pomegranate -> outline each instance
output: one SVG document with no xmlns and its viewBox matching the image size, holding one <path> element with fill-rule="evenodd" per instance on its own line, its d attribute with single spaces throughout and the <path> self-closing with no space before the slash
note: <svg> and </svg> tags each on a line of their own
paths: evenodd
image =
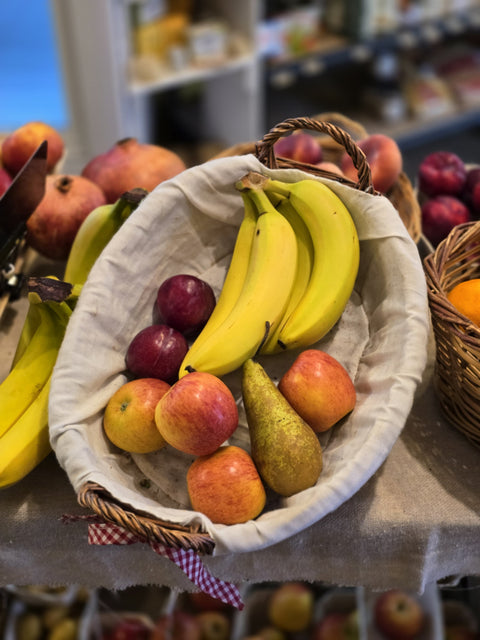
<svg viewBox="0 0 480 640">
<path fill-rule="evenodd" d="M 99 206 L 106 204 L 106 199 L 104 193 L 96 184 L 84 177 L 76 175 L 48 175 L 46 179 L 45 192 L 43 199 L 27 221 L 27 230 L 26 239 L 28 244 L 44 256 L 51 259 L 63 260 L 67 258 L 80 225 L 90 212 Z"/>
<path fill-rule="evenodd" d="M 95 182 L 103 191 L 109 203 L 115 202 L 121 194 L 134 188 L 141 188 L 151 191 L 160 183 L 175 176 L 183 171 L 186 167 L 182 159 L 174 152 L 161 146 L 151 144 L 139 143 L 136 138 L 126 138 L 117 142 L 110 150 L 91 159 L 83 169 L 81 175 Z"/>
<path fill-rule="evenodd" d="M 60 133 L 54 127 L 42 122 L 34 121 L 25 124 L 13 131 L 3 140 L 1 149 L 2 163 L 5 169 L 14 177 L 42 142 L 46 140 L 48 144 L 47 157 L 47 172 L 51 173 L 61 158 L 64 152 L 64 142 Z"/>
</svg>

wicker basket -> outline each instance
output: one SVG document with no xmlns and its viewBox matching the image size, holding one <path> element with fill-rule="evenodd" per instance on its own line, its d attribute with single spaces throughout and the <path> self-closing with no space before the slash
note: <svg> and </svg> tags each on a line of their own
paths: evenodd
<svg viewBox="0 0 480 640">
<path fill-rule="evenodd" d="M 291 167 L 308 171 L 324 177 L 329 177 L 345 184 L 354 189 L 377 195 L 373 187 L 371 172 L 365 155 L 354 141 L 354 137 L 362 137 L 364 132 L 358 124 L 352 122 L 346 123 L 345 118 L 341 117 L 342 126 L 335 124 L 333 115 L 328 121 L 306 118 L 288 119 L 270 131 L 260 142 L 243 144 L 222 153 L 219 157 L 228 157 L 254 153 L 259 161 L 269 168 Z M 104 520 L 118 525 L 148 541 L 161 543 L 171 547 L 192 550 L 200 554 L 212 554 L 217 543 L 197 524 L 181 525 L 153 517 L 149 514 L 133 508 L 113 495 L 100 484 L 93 482 L 86 482 L 77 493 L 78 502 Z M 274 158 L 273 145 L 279 137 L 298 128 L 310 129 L 315 131 L 321 136 L 322 146 L 325 150 L 324 157 L 332 159 L 347 150 L 358 172 L 358 182 L 353 182 L 336 174 L 331 174 L 311 165 L 306 165 L 281 158 Z M 412 235 L 417 226 L 417 215 L 409 196 L 403 195 L 400 199 L 404 202 L 408 201 L 411 213 L 408 220 Z"/>
<path fill-rule="evenodd" d="M 272 128 L 260 142 L 243 142 L 228 148 L 215 156 L 217 158 L 253 153 L 269 168 L 286 167 L 300 168 L 305 171 L 333 179 L 366 190 L 371 183 L 371 176 L 364 166 L 364 159 L 360 160 L 359 149 L 355 143 L 367 136 L 367 131 L 361 124 L 339 113 L 329 112 L 316 115 L 311 118 L 290 118 Z M 359 174 L 357 184 L 315 166 L 275 156 L 273 146 L 279 138 L 298 129 L 314 130 L 318 135 L 319 142 L 322 148 L 324 160 L 337 164 L 346 150 L 352 158 Z M 421 209 L 411 182 L 405 173 L 402 171 L 396 182 L 386 195 L 397 210 L 415 244 L 419 241 L 422 233 L 421 222 Z"/>
<path fill-rule="evenodd" d="M 480 328 L 458 311 L 447 299 L 448 292 L 461 281 L 480 277 L 480 222 L 476 221 L 457 226 L 450 233 L 424 261 L 431 315 L 436 345 L 435 388 L 442 408 L 448 420 L 476 446 L 480 448 Z"/>
<path fill-rule="evenodd" d="M 302 118 L 287 120 L 273 129 L 258 143 L 245 143 L 225 151 L 215 157 L 227 157 L 255 152 L 257 156 L 266 166 L 273 168 L 285 166 L 294 167 L 336 179 L 367 192 L 374 192 L 370 168 L 364 154 L 358 147 L 345 126 L 340 127 L 330 122 Z M 78 495 L 79 504 L 88 508 L 105 520 L 121 526 L 142 538 L 177 548 L 192 549 L 201 554 L 212 554 L 214 547 L 214 541 L 197 527 L 186 527 L 153 519 L 151 516 L 134 511 L 122 504 L 98 484 L 86 483 Z M 359 180 L 357 184 L 338 176 L 309 165 L 275 157 L 273 153 L 273 145 L 280 136 L 298 128 L 313 129 L 322 135 L 322 144 L 328 151 L 325 155 L 333 160 L 346 150 L 351 157 L 359 175 Z M 362 137 L 363 130 L 352 121 L 350 129 L 356 137 Z"/>
</svg>

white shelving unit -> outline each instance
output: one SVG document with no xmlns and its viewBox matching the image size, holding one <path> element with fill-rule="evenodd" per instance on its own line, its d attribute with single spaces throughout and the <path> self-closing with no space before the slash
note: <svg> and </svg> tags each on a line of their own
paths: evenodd
<svg viewBox="0 0 480 640">
<path fill-rule="evenodd" d="M 258 0 L 247 0 L 241 3 L 209 2 L 211 9 L 250 45 L 246 51 L 218 66 L 206 68 L 188 68 L 177 73 L 169 72 L 151 82 L 130 81 L 128 74 L 128 65 L 131 58 L 129 11 L 130 0 L 51 0 L 55 17 L 71 115 L 75 155 L 87 159 L 110 148 L 114 142 L 124 137 L 133 136 L 144 142 L 151 141 L 153 122 L 150 108 L 152 96 L 194 82 L 204 84 L 204 97 L 200 123 L 202 134 L 226 147 L 241 141 L 255 140 L 262 135 L 260 61 L 255 47 L 257 26 L 260 18 Z M 155 118 L 161 118 L 161 113 L 155 113 Z"/>
</svg>

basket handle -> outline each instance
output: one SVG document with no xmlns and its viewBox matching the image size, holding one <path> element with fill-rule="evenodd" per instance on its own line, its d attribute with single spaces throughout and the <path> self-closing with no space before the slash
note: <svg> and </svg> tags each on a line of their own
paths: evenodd
<svg viewBox="0 0 480 640">
<path fill-rule="evenodd" d="M 188 527 L 173 523 L 158 520 L 146 515 L 128 509 L 116 500 L 101 486 L 95 483 L 87 482 L 81 488 L 77 497 L 79 504 L 90 509 L 104 520 L 120 526 L 132 533 L 153 542 L 158 542 L 170 547 L 192 550 L 200 554 L 211 555 L 213 551 L 215 544 L 212 538 L 201 531 L 199 526 Z"/>
<path fill-rule="evenodd" d="M 350 183 L 360 190 L 371 193 L 376 193 L 373 184 L 371 170 L 364 152 L 359 147 L 350 135 L 344 129 L 329 122 L 316 120 L 306 117 L 289 118 L 278 124 L 265 134 L 261 141 L 256 144 L 255 152 L 258 160 L 271 169 L 279 168 L 277 160 L 281 160 L 281 165 L 296 168 L 304 168 L 308 171 L 320 175 L 327 175 L 324 171 L 312 165 L 282 158 L 276 158 L 273 148 L 278 139 L 298 129 L 306 129 L 329 135 L 333 140 L 342 146 L 351 158 L 358 175 L 357 183 L 342 179 L 341 181 Z"/>
</svg>

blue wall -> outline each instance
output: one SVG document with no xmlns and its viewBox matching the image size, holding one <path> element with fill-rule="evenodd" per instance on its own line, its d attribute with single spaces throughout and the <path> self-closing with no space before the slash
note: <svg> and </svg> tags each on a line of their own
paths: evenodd
<svg viewBox="0 0 480 640">
<path fill-rule="evenodd" d="M 8 0 L 0 0 L 0 133 L 6 133 L 31 120 L 40 120 L 60 129 L 68 127 L 68 108 L 64 92 L 53 15 L 48 0 L 23 0 L 19 2 Z"/>
</svg>

